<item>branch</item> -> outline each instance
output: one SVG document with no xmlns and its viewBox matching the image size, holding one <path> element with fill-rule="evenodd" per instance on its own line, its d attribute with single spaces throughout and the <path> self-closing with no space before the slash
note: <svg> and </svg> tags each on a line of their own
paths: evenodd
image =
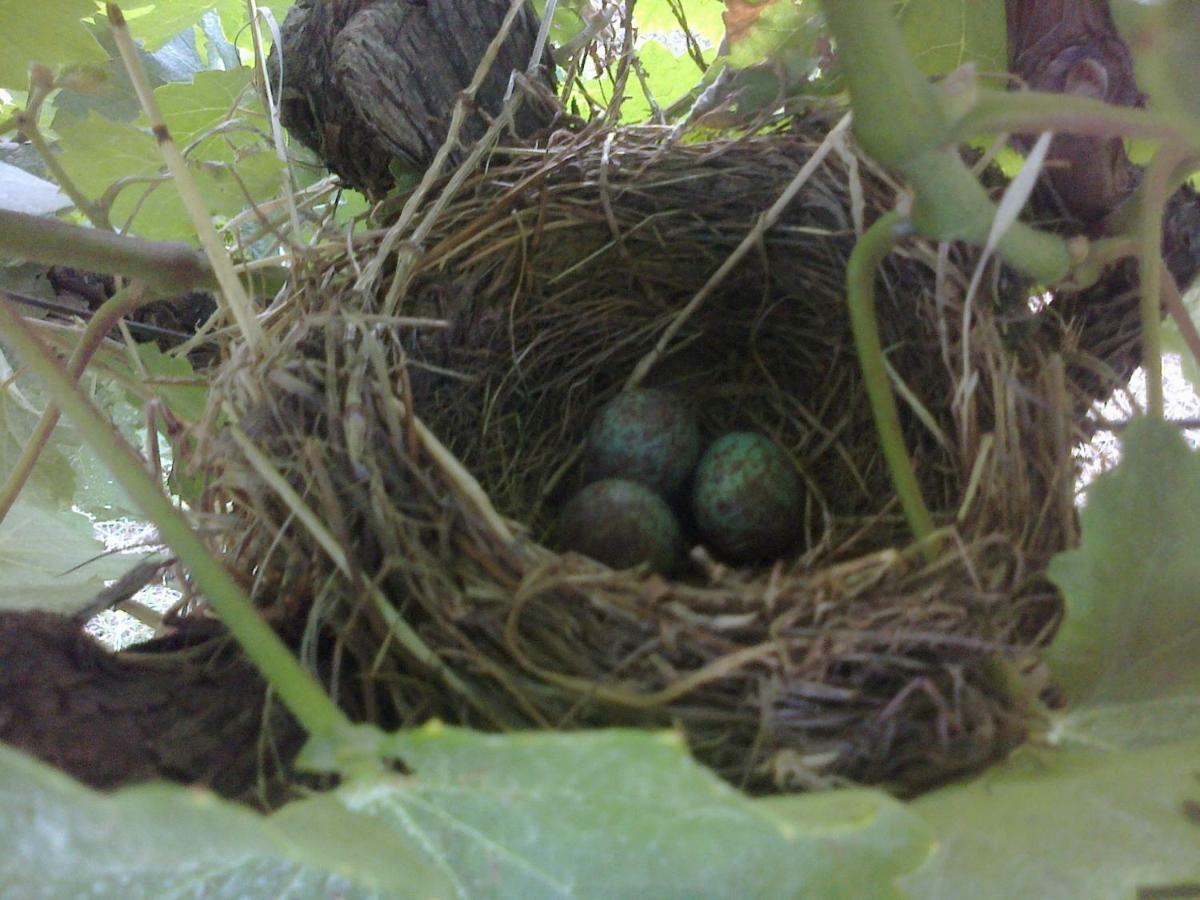
<svg viewBox="0 0 1200 900">
<path fill-rule="evenodd" d="M 122 275 L 140 280 L 153 292 L 165 295 L 181 294 L 195 289 L 212 289 L 218 285 L 205 257 L 186 244 L 179 242 L 153 242 L 100 230 L 72 225 L 57 219 L 29 215 L 0 209 L 0 255 L 19 258 L 47 265 L 65 265 L 94 272 Z"/>
</svg>

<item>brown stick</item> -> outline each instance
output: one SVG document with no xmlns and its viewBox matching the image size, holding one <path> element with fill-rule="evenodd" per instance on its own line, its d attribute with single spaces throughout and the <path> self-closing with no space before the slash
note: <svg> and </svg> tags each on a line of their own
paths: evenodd
<svg viewBox="0 0 1200 900">
<path fill-rule="evenodd" d="M 169 296 L 203 288 L 213 289 L 218 285 L 205 257 L 187 244 L 176 242 L 155 242 L 72 225 L 56 219 L 0 210 L 0 255 L 19 258 L 48 265 L 66 265 L 95 272 L 124 275 L 141 280 L 151 292 Z"/>
</svg>

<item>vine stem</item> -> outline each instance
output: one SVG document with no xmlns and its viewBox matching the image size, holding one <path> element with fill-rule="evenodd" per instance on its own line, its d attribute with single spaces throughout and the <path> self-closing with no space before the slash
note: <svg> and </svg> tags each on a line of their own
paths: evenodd
<svg viewBox="0 0 1200 900">
<path fill-rule="evenodd" d="M 1186 150 L 1178 144 L 1169 144 L 1157 153 L 1149 165 L 1143 180 L 1137 219 L 1138 265 L 1140 288 L 1140 309 L 1142 328 L 1143 367 L 1146 375 L 1147 399 L 1147 416 L 1161 420 L 1164 416 L 1164 397 L 1162 365 L 1163 349 L 1161 323 L 1163 216 L 1174 172 L 1188 157 Z"/>
<path fill-rule="evenodd" d="M 105 462 L 113 476 L 147 519 L 153 522 L 163 540 L 191 572 L 197 584 L 241 647 L 310 735 L 327 737 L 349 732 L 354 728 L 309 672 L 305 670 L 260 615 L 239 585 L 197 536 L 182 513 L 167 498 L 143 466 L 137 455 L 79 390 L 68 373 L 17 312 L 0 303 L 0 328 L 31 370 L 42 379 L 55 402 L 72 421 L 85 440 Z"/>
<path fill-rule="evenodd" d="M 884 455 L 902 509 L 915 538 L 924 543 L 934 531 L 934 524 L 921 492 L 910 457 L 905 446 L 897 409 L 887 373 L 875 311 L 875 276 L 880 266 L 908 229 L 907 222 L 894 210 L 881 217 L 860 238 L 850 256 L 847 267 L 847 297 L 852 331 L 870 405 Z M 934 555 L 933 545 L 926 545 L 925 552 L 928 559 Z"/>
<path fill-rule="evenodd" d="M 128 276 L 137 279 L 153 292 L 168 296 L 216 286 L 217 282 L 205 257 L 183 242 L 158 242 L 120 235 L 96 228 L 86 228 L 56 219 L 0 209 L 0 254 L 46 265 L 65 265 L 90 271 Z"/>
<path fill-rule="evenodd" d="M 67 362 L 66 374 L 76 383 L 111 327 L 119 320 L 144 302 L 142 291 L 127 289 L 118 293 L 101 305 L 84 329 L 79 342 Z M 25 444 L 19 457 L 0 489 L 0 522 L 3 522 L 21 492 L 60 418 L 60 409 L 53 403 L 47 403 L 33 432 Z"/>
<path fill-rule="evenodd" d="M 31 144 L 62 190 L 75 205 L 77 209 L 91 221 L 96 228 L 113 231 L 107 209 L 102 205 L 94 203 L 78 188 L 46 141 L 37 124 L 36 118 L 26 113 L 18 113 L 15 118 L 18 129 Z"/>
<path fill-rule="evenodd" d="M 1200 129 L 1188 122 L 1169 118 L 1160 113 L 1138 108 L 1114 106 L 1100 99 L 1037 91 L 1012 92 L 982 89 L 969 110 L 953 124 L 947 137 L 951 140 L 969 140 L 982 134 L 1056 132 L 1083 136 L 1137 138 L 1167 143 L 1200 144 Z"/>
</svg>

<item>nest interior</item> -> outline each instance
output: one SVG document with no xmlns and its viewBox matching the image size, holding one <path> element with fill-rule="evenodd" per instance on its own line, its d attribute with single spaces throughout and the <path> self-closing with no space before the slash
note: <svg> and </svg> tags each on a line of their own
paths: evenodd
<svg viewBox="0 0 1200 900">
<path fill-rule="evenodd" d="M 817 114 L 746 137 L 682 143 L 657 128 L 559 130 L 543 144 L 498 148 L 445 205 L 425 204 L 419 232 L 378 230 L 330 242 L 304 259 L 264 356 L 235 351 L 213 388 L 213 408 L 235 411 L 243 442 L 216 428 L 202 436 L 192 463 L 210 476 L 205 508 L 228 556 L 260 603 L 353 714 L 393 727 L 437 718 L 497 729 L 629 725 L 682 728 L 695 754 L 732 782 L 752 790 L 794 789 L 851 780 L 915 789 L 987 763 L 1022 739 L 1027 721 L 1010 672 L 1054 625 L 1059 601 L 1042 576 L 1047 561 L 1076 538 L 1072 452 L 1082 400 L 1067 374 L 1053 308 L 1033 309 L 1025 285 L 990 263 L 971 303 L 965 301 L 977 253 L 913 240 L 894 253 L 878 278 L 878 315 L 910 452 L 943 536 L 931 557 L 912 542 L 896 504 L 862 385 L 844 301 L 845 265 L 858 232 L 896 202 L 896 188 L 842 137 L 829 114 Z M 579 485 L 579 447 L 596 410 L 649 364 L 643 383 L 677 391 L 697 407 L 706 439 L 747 427 L 770 435 L 793 456 L 807 486 L 799 552 L 771 565 L 737 569 L 695 552 L 687 570 L 670 580 L 642 570 L 616 571 L 547 542 L 558 508 Z M 811 171 L 771 228 L 760 219 L 811 159 Z"/>
</svg>

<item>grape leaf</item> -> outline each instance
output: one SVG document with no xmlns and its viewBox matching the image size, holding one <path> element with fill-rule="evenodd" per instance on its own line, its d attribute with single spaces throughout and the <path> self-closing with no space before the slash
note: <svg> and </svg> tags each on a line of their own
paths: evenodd
<svg viewBox="0 0 1200 900">
<path fill-rule="evenodd" d="M 245 209 L 249 197 L 257 201 L 273 196 L 281 183 L 283 164 L 255 133 L 245 129 L 208 134 L 228 120 L 240 101 L 255 104 L 255 95 L 246 93 L 250 70 L 199 72 L 191 83 L 167 83 L 155 91 L 176 144 L 184 149 L 194 142 L 187 159 L 209 212 L 215 215 L 233 215 Z M 141 127 L 110 122 L 90 111 L 85 120 L 62 122 L 59 136 L 64 149 L 59 159 L 84 193 L 97 198 L 118 180 L 134 177 L 153 179 L 164 171 L 164 163 L 152 137 Z M 112 219 L 121 225 L 134 216 L 132 231 L 151 238 L 195 239 L 195 232 L 172 183 L 165 181 L 143 185 L 133 185 L 121 191 L 112 207 Z"/>
<path fill-rule="evenodd" d="M 707 41 L 714 47 L 721 41 L 725 29 L 723 17 L 724 4 L 719 0 L 679 0 L 689 31 L 697 38 Z M 635 26 L 643 33 L 656 33 L 663 34 L 681 31 L 681 26 L 668 0 L 639 0 L 634 12 Z"/>
<path fill-rule="evenodd" d="M 1057 717 L 1046 739 L 1057 746 L 1116 751 L 1151 747 L 1177 741 L 1200 741 L 1200 695 L 1195 695 L 1081 708 Z"/>
<path fill-rule="evenodd" d="M 92 67 L 89 71 L 93 77 L 80 83 L 68 78 L 63 89 L 55 98 L 53 127 L 57 133 L 62 123 L 72 119 L 84 119 L 92 108 L 106 120 L 132 122 L 140 116 L 141 108 L 130 80 L 107 25 L 94 28 L 97 40 L 111 58 L 104 68 Z M 152 54 L 139 49 L 138 54 L 152 89 L 166 82 L 188 81 L 205 68 L 197 50 L 193 31 L 186 31 L 173 38 Z"/>
<path fill-rule="evenodd" d="M 569 43 L 585 31 L 586 25 L 583 15 L 582 8 L 589 0 L 558 0 L 550 30 L 549 40 L 552 45 L 560 47 Z M 544 17 L 546 0 L 532 0 L 534 10 L 540 19 Z"/>
<path fill-rule="evenodd" d="M 104 554 L 104 546 L 94 538 L 90 520 L 77 512 L 42 508 L 20 498 L 0 524 L 0 610 L 10 611 L 40 610 L 70 615 L 85 607 L 92 598 L 104 588 L 106 580 L 116 579 L 130 568 L 130 558 Z"/>
<path fill-rule="evenodd" d="M 206 381 L 195 372 L 187 358 L 164 354 L 154 343 L 148 342 L 136 345 L 138 356 L 147 376 L 147 382 L 155 394 L 170 410 L 177 417 L 185 423 L 197 423 L 206 409 L 208 392 Z"/>
<path fill-rule="evenodd" d="M 392 736 L 389 748 L 417 772 L 412 779 L 347 787 L 342 802 L 377 821 L 379 827 L 417 836 L 453 874 L 464 896 L 589 897 L 898 896 L 894 878 L 921 865 L 931 850 L 922 825 L 886 794 L 867 790 L 763 800 L 749 800 L 692 760 L 674 734 L 619 730 L 566 734 L 542 732 L 493 736 L 434 725 Z"/>
<path fill-rule="evenodd" d="M 648 40 L 639 47 L 638 56 L 645 70 L 647 86 L 659 108 L 663 109 L 692 89 L 702 74 L 690 56 L 685 53 L 678 55 L 657 40 Z M 622 105 L 621 116 L 624 122 L 642 122 L 651 119 L 651 110 L 649 102 L 637 81 L 631 79 L 628 97 Z"/>
<path fill-rule="evenodd" d="M 1138 86 L 1149 95 L 1151 106 L 1165 112 L 1186 115 L 1194 122 L 1200 117 L 1200 99 L 1193 87 L 1200 79 L 1200 6 L 1192 0 L 1164 0 L 1154 3 L 1119 0 L 1113 4 L 1114 19 L 1122 36 L 1133 52 Z"/>
<path fill-rule="evenodd" d="M 981 900 L 1021 897 L 1060 900 L 1123 900 L 1161 889 L 1200 881 L 1200 825 L 1188 814 L 1200 797 L 1200 741 L 1193 740 L 1120 753 L 1026 746 L 1005 765 L 963 785 L 942 789 L 912 803 L 912 810 L 925 818 L 937 836 L 939 851 L 922 871 L 901 879 L 902 886 L 918 897 Z M 1163 893 L 1156 896 L 1190 896 Z"/>
<path fill-rule="evenodd" d="M 733 67 L 741 68 L 765 63 L 784 67 L 793 81 L 803 81 L 816 60 L 817 15 L 816 4 L 806 0 L 726 0 L 727 9 L 725 16 L 728 60 Z"/>
<path fill-rule="evenodd" d="M 245 0 L 160 0 L 154 3 L 141 3 L 134 9 L 131 4 L 124 12 L 131 33 L 150 51 L 156 50 L 181 32 L 196 26 L 204 13 L 216 9 L 225 25 L 235 31 L 247 20 L 247 9 Z M 257 7 L 269 9 L 281 24 L 288 7 L 292 5 L 293 0 L 259 0 Z M 270 33 L 264 29 L 264 35 L 269 41 Z"/>
<path fill-rule="evenodd" d="M 91 516 L 111 518 L 132 514 L 134 509 L 122 488 L 115 484 L 95 451 L 85 443 L 68 419 L 60 419 L 46 444 L 42 449 L 21 494 L 22 498 L 48 509 L 77 509 Z M 15 376 L 5 356 L 0 352 L 0 452 L 0 479 L 7 476 L 28 444 L 49 398 L 36 378 Z M 131 403 L 126 393 L 108 380 L 89 370 L 80 381 L 81 388 L 93 403 L 106 413 L 126 439 L 141 442 L 142 422 L 139 403 Z"/>
<path fill-rule="evenodd" d="M 1123 460 L 1115 470 L 1101 476 L 1092 484 L 1082 516 L 1082 546 L 1054 558 L 1047 574 L 1063 593 L 1066 607 L 1063 622 L 1046 655 L 1059 684 L 1078 705 L 1130 701 L 1200 693 L 1200 556 L 1194 544 L 1200 532 L 1200 455 L 1191 451 L 1175 427 L 1148 419 L 1138 419 L 1125 432 Z"/>
<path fill-rule="evenodd" d="M 106 55 L 80 20 L 96 14 L 95 0 L 56 0 L 52 4 L 37 0 L 6 0 L 0 16 L 0 87 L 23 91 L 28 87 L 28 71 L 31 63 L 42 63 L 47 65 L 104 63 Z"/>
<path fill-rule="evenodd" d="M 350 781 L 332 792 L 292 803 L 271 817 L 259 817 L 202 793 L 163 785 L 129 789 L 105 798 L 14 752 L 0 747 L 0 881 L 14 896 L 365 896 L 368 889 L 382 896 L 559 897 L 896 896 L 895 878 L 922 865 L 931 850 L 925 828 L 901 804 L 877 791 L 857 790 L 817 796 L 754 800 L 744 797 L 688 758 L 680 740 L 672 735 L 627 731 L 493 736 L 434 726 L 388 739 L 417 772 L 409 778 L 387 773 Z"/>
<path fill-rule="evenodd" d="M 453 886 L 425 858 L 420 849 L 398 833 L 373 828 L 371 819 L 351 813 L 328 797 L 290 807 L 274 821 L 200 791 L 165 785 L 138 787 L 105 797 L 0 744 L 0 893 L 9 898 L 95 897 L 128 900 L 186 896 L 288 898 L 453 897 Z"/>
<path fill-rule="evenodd" d="M 945 74 L 967 63 L 974 63 L 982 72 L 1007 72 L 1006 25 L 1004 4 L 985 0 L 897 0 L 897 11 L 909 52 L 919 67 L 928 74 Z"/>
<path fill-rule="evenodd" d="M 0 351 L 0 479 L 5 479 L 14 468 L 29 441 L 42 412 L 40 398 L 32 391 L 27 379 L 18 379 L 4 355 Z M 72 502 L 76 485 L 70 461 L 55 441 L 42 450 L 24 490 L 25 498 L 44 506 L 68 507 Z"/>
</svg>

